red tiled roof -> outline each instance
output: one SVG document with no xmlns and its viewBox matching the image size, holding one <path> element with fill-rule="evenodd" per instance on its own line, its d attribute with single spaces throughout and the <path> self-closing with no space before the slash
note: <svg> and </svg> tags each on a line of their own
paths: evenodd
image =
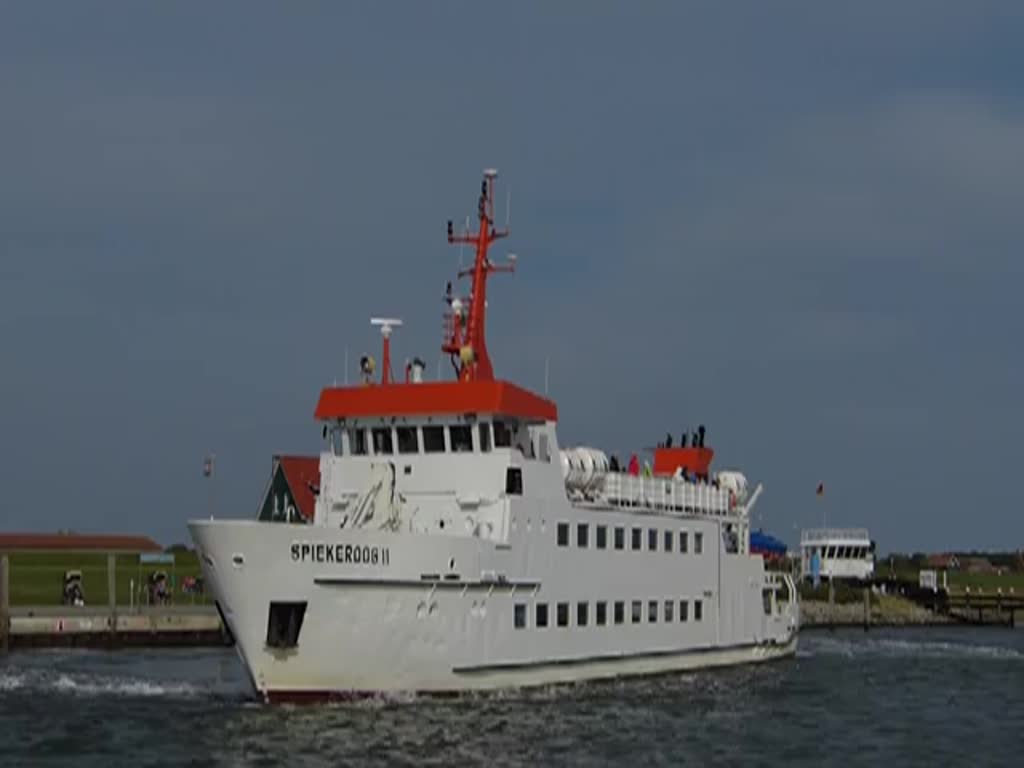
<svg viewBox="0 0 1024 768">
<path fill-rule="evenodd" d="M 319 490 L 320 482 L 319 457 L 291 456 L 278 456 L 278 461 L 292 494 L 299 512 L 307 520 L 312 521 L 314 517 L 316 495 L 313 489 Z"/>
<path fill-rule="evenodd" d="M 93 551 L 108 552 L 112 551 L 133 552 L 161 552 L 164 548 L 148 537 L 125 535 L 59 533 L 0 533 L 0 550 L 13 551 L 24 550 Z"/>
</svg>

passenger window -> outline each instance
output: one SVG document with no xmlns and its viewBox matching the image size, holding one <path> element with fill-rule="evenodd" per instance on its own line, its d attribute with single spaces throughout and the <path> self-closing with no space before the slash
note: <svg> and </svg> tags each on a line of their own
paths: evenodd
<svg viewBox="0 0 1024 768">
<path fill-rule="evenodd" d="M 557 523 L 557 545 L 563 547 L 567 547 L 569 543 L 569 523 Z"/>
<path fill-rule="evenodd" d="M 466 425 L 453 425 L 449 427 L 449 438 L 452 452 L 472 452 L 472 435 L 471 428 Z"/>
<path fill-rule="evenodd" d="M 602 601 L 596 602 L 596 625 L 603 626 L 606 624 L 606 602 Z"/>
<path fill-rule="evenodd" d="M 632 550 L 641 550 L 641 541 L 642 533 L 640 528 L 632 528 Z"/>
<path fill-rule="evenodd" d="M 614 604 L 614 624 L 624 624 L 624 601 L 616 601 Z"/>
<path fill-rule="evenodd" d="M 368 452 L 368 445 L 366 437 L 366 430 L 361 428 L 349 430 L 349 436 L 350 450 L 352 455 L 366 455 Z"/>
<path fill-rule="evenodd" d="M 674 602 L 671 600 L 665 600 L 664 605 L 664 622 L 669 623 L 673 621 L 673 614 Z"/>
<path fill-rule="evenodd" d="M 642 617 L 642 602 L 639 600 L 634 600 L 631 604 L 631 622 L 635 624 L 641 623 Z"/>
<path fill-rule="evenodd" d="M 478 431 L 480 447 L 480 452 L 491 452 L 491 435 L 490 424 L 486 422 L 478 424 Z"/>
<path fill-rule="evenodd" d="M 588 545 L 588 524 L 582 523 L 577 525 L 577 546 L 581 548 L 586 548 Z"/>
<path fill-rule="evenodd" d="M 548 607 L 546 603 L 539 603 L 536 605 L 535 618 L 535 626 L 538 628 L 546 628 L 548 625 Z"/>
<path fill-rule="evenodd" d="M 511 431 L 506 423 L 501 421 L 493 421 L 494 441 L 494 446 L 500 448 L 506 448 L 511 446 L 512 435 Z"/>
<path fill-rule="evenodd" d="M 422 429 L 423 435 L 424 453 L 441 453 L 445 452 L 445 442 L 444 427 L 440 426 L 424 426 Z"/>
<path fill-rule="evenodd" d="M 657 530 L 652 528 L 648 530 L 648 551 L 657 551 Z"/>
<path fill-rule="evenodd" d="M 513 495 L 522 495 L 523 491 L 523 485 L 522 472 L 521 468 L 515 467 L 508 467 L 506 473 L 506 494 Z"/>
<path fill-rule="evenodd" d="M 396 432 L 399 454 L 411 454 L 418 453 L 419 449 L 418 444 L 418 430 L 414 427 L 397 427 Z"/>
<path fill-rule="evenodd" d="M 588 624 L 588 602 L 579 602 L 577 605 L 577 626 L 584 627 Z"/>
<path fill-rule="evenodd" d="M 703 533 L 697 531 L 694 536 L 694 554 L 701 554 L 703 550 Z"/>
<path fill-rule="evenodd" d="M 680 600 L 679 607 L 679 622 L 688 622 L 688 600 Z"/>
<path fill-rule="evenodd" d="M 694 600 L 694 620 L 698 622 L 702 620 L 702 609 L 703 605 L 702 600 Z"/>
<path fill-rule="evenodd" d="M 658 619 L 658 603 L 655 599 L 648 602 L 648 623 L 656 623 Z"/>
<path fill-rule="evenodd" d="M 526 627 L 526 605 L 522 603 L 514 605 L 514 625 L 516 629 L 521 629 Z"/>
<path fill-rule="evenodd" d="M 664 533 L 664 551 L 670 553 L 672 552 L 673 544 L 673 536 L 672 532 L 666 530 Z"/>
<path fill-rule="evenodd" d="M 390 428 L 375 428 L 371 430 L 372 434 L 374 455 L 389 455 L 393 453 L 392 434 Z"/>
<path fill-rule="evenodd" d="M 614 546 L 616 550 L 622 550 L 624 547 L 624 528 L 620 527 L 616 527 L 614 530 Z"/>
<path fill-rule="evenodd" d="M 598 525 L 596 528 L 596 545 L 598 549 L 606 549 L 607 543 L 607 527 L 603 525 Z"/>
<path fill-rule="evenodd" d="M 568 627 L 568 619 L 569 603 L 558 603 L 556 610 L 556 619 L 558 627 Z"/>
<path fill-rule="evenodd" d="M 680 548 L 680 552 L 684 554 L 688 552 L 688 533 L 685 531 L 680 531 L 679 536 Z"/>
</svg>

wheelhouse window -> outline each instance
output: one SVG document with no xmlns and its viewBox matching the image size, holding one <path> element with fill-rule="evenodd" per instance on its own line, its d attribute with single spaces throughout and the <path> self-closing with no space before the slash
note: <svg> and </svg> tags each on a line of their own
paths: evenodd
<svg viewBox="0 0 1024 768">
<path fill-rule="evenodd" d="M 548 625 L 548 605 L 545 603 L 537 603 L 535 611 L 535 627 L 540 628 L 546 628 Z"/>
<path fill-rule="evenodd" d="M 588 548 L 588 537 L 589 529 L 587 523 L 581 523 L 577 525 L 577 546 L 580 548 Z"/>
<path fill-rule="evenodd" d="M 480 449 L 481 452 L 491 452 L 491 430 L 490 423 L 486 422 L 483 422 L 478 425 L 478 433 Z"/>
<path fill-rule="evenodd" d="M 694 554 L 701 554 L 703 551 L 703 533 L 699 532 L 695 532 L 694 537 Z"/>
<path fill-rule="evenodd" d="M 352 455 L 366 455 L 368 452 L 368 443 L 366 435 L 366 430 L 362 428 L 349 429 L 349 439 L 350 451 Z"/>
<path fill-rule="evenodd" d="M 522 469 L 518 467 L 508 467 L 506 470 L 506 493 L 510 495 L 522 495 L 523 489 Z"/>
<path fill-rule="evenodd" d="M 597 626 L 603 626 L 606 624 L 607 616 L 607 603 L 603 601 L 596 602 L 596 610 L 595 621 Z"/>
<path fill-rule="evenodd" d="M 339 427 L 335 427 L 330 430 L 330 440 L 333 454 L 337 456 L 342 456 L 344 452 L 343 439 L 342 440 L 343 430 Z"/>
<path fill-rule="evenodd" d="M 606 549 L 607 545 L 607 527 L 604 525 L 598 525 L 596 528 L 596 545 L 598 549 Z"/>
<path fill-rule="evenodd" d="M 588 602 L 579 602 L 577 605 L 577 626 L 582 627 L 587 626 L 588 620 Z"/>
<path fill-rule="evenodd" d="M 648 551 L 657 551 L 658 533 L 656 529 L 652 528 L 648 530 Z"/>
<path fill-rule="evenodd" d="M 557 524 L 557 544 L 561 547 L 567 547 L 569 544 L 569 524 L 567 523 L 561 522 Z"/>
<path fill-rule="evenodd" d="M 642 532 L 640 528 L 632 528 L 632 550 L 641 550 Z"/>
<path fill-rule="evenodd" d="M 389 427 L 377 428 L 372 429 L 373 450 L 375 455 L 389 455 L 393 453 L 392 433 Z"/>
<path fill-rule="evenodd" d="M 493 421 L 494 442 L 494 446 L 498 448 L 504 448 L 511 447 L 512 441 L 512 432 L 508 425 L 502 421 Z"/>
<path fill-rule="evenodd" d="M 463 452 L 472 452 L 472 433 L 471 428 L 467 425 L 451 425 L 449 428 L 449 438 L 451 447 L 451 451 L 456 453 Z"/>
<path fill-rule="evenodd" d="M 642 622 L 642 601 L 638 600 L 634 600 L 631 604 L 631 623 L 638 624 Z"/>
<path fill-rule="evenodd" d="M 616 527 L 614 531 L 614 548 L 617 550 L 624 550 L 624 527 Z"/>
<path fill-rule="evenodd" d="M 556 622 L 559 627 L 568 627 L 569 609 L 569 603 L 558 603 L 556 610 Z"/>
<path fill-rule="evenodd" d="M 419 449 L 418 442 L 418 431 L 416 427 L 396 427 L 396 434 L 399 454 L 413 454 L 418 453 Z"/>
<path fill-rule="evenodd" d="M 514 627 L 517 629 L 521 629 L 526 627 L 526 604 L 522 603 L 514 605 Z"/>
<path fill-rule="evenodd" d="M 445 438 L 444 427 L 435 425 L 422 427 L 422 431 L 424 450 L 425 453 L 441 453 L 445 452 Z"/>
<path fill-rule="evenodd" d="M 624 624 L 624 601 L 616 601 L 613 606 L 614 624 Z"/>
</svg>

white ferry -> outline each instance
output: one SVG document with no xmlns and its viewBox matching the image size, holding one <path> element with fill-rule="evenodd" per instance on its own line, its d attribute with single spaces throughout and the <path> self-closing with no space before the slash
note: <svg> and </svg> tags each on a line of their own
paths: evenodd
<svg viewBox="0 0 1024 768">
<path fill-rule="evenodd" d="M 515 266 L 491 261 L 487 247 L 508 233 L 493 226 L 494 172 L 486 170 L 479 200 L 477 232 L 456 233 L 448 223 L 448 242 L 474 246 L 470 293 L 463 299 L 448 293 L 443 350 L 451 356 L 455 380 L 425 382 L 421 364 L 409 365 L 401 383 L 391 373 L 390 337 L 399 320 L 375 320 L 384 334 L 380 380 L 371 382 L 376 363 L 364 357 L 360 386 L 324 388 L 315 411 L 326 439 L 312 521 L 198 520 L 189 523 L 207 581 L 256 691 L 266 701 L 310 700 L 397 691 L 446 692 L 547 684 L 771 660 L 795 653 L 798 623 L 797 591 L 788 575 L 765 572 L 762 556 L 749 553 L 749 514 L 758 494 L 739 472 L 709 472 L 713 452 L 700 441 L 692 447 L 658 447 L 651 473 L 622 472 L 599 449 L 558 447 L 556 403 L 495 376 L 485 340 L 486 287 L 489 275 Z"/>
<path fill-rule="evenodd" d="M 873 576 L 875 545 L 866 529 L 848 529 L 823 528 L 802 530 L 801 535 L 801 569 L 804 578 L 814 580 L 822 578 L 840 580 L 867 580 Z"/>
</svg>

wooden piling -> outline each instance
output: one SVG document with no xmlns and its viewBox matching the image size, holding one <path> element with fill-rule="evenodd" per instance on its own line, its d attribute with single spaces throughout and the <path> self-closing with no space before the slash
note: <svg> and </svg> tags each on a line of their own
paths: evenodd
<svg viewBox="0 0 1024 768">
<path fill-rule="evenodd" d="M 117 624 L 116 579 L 116 555 L 113 553 L 108 553 L 107 559 L 108 593 L 109 619 L 109 625 L 110 631 L 109 640 L 111 645 L 116 644 Z"/>
<path fill-rule="evenodd" d="M 9 648 L 10 610 L 9 567 L 9 555 L 5 553 L 0 556 L 0 653 L 6 653 Z"/>
</svg>

